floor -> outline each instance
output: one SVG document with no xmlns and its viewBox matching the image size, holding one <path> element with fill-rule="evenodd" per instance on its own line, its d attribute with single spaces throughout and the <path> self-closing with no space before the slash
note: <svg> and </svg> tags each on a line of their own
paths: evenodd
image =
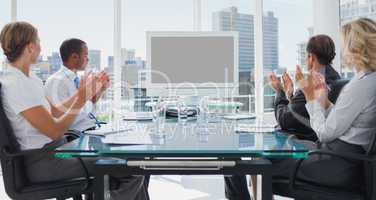
<svg viewBox="0 0 376 200">
<path fill-rule="evenodd" d="M 224 187 L 223 176 L 152 176 L 149 189 L 151 200 L 192 200 L 225 200 L 224 193 Z M 6 194 L 4 190 L 3 181 L 0 181 L 0 200 L 10 200 Z M 275 196 L 274 199 L 277 200 L 290 200 L 290 199 L 282 197 Z"/>
</svg>

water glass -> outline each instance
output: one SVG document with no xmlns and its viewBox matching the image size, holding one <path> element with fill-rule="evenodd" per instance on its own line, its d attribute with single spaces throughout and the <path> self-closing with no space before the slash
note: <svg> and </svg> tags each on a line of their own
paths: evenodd
<svg viewBox="0 0 376 200">
<path fill-rule="evenodd" d="M 164 127 L 166 115 L 166 111 L 165 104 L 159 100 L 158 101 L 153 107 L 153 121 L 155 125 L 155 132 L 156 134 L 160 134 L 164 133 Z"/>
<path fill-rule="evenodd" d="M 185 124 L 187 122 L 188 118 L 188 109 L 185 103 L 181 101 L 179 101 L 178 104 L 177 108 L 178 114 L 178 122 L 182 124 Z"/>
</svg>

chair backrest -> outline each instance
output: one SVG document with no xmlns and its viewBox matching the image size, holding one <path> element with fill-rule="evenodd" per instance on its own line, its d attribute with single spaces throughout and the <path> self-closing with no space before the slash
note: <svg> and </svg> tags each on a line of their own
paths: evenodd
<svg viewBox="0 0 376 200">
<path fill-rule="evenodd" d="M 337 100 L 340 93 L 343 88 L 349 81 L 348 79 L 339 79 L 335 81 L 330 85 L 331 90 L 329 94 L 329 100 L 333 103 L 335 103 Z"/>
<path fill-rule="evenodd" d="M 365 174 L 364 175 L 365 179 L 366 191 L 367 199 L 376 199 L 376 161 L 372 162 L 364 162 L 364 170 Z M 366 154 L 369 158 L 374 159 L 376 159 L 376 133 L 374 134 L 373 134 L 371 138 L 370 143 L 366 152 Z"/>
<path fill-rule="evenodd" d="M 6 115 L 3 104 L 2 86 L 0 82 L 0 157 L 4 183 L 5 189 L 9 196 L 14 197 L 22 187 L 26 185 L 28 181 L 25 170 L 24 162 L 22 157 L 13 158 L 8 156 L 6 152 L 13 153 L 20 151 L 20 146 L 15 136 L 10 122 Z"/>
</svg>

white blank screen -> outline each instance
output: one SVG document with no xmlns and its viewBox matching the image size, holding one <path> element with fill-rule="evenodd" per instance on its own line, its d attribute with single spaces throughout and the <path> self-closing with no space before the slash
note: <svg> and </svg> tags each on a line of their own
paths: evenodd
<svg viewBox="0 0 376 200">
<path fill-rule="evenodd" d="M 153 71 L 158 71 L 164 73 L 170 79 L 171 83 L 181 83 L 185 82 L 196 83 L 206 83 L 210 82 L 217 83 L 234 83 L 234 38 L 230 36 L 211 36 L 189 37 L 152 37 L 151 39 L 151 60 L 150 64 Z M 167 83 L 168 81 L 162 76 L 156 73 L 151 73 L 151 83 Z"/>
</svg>

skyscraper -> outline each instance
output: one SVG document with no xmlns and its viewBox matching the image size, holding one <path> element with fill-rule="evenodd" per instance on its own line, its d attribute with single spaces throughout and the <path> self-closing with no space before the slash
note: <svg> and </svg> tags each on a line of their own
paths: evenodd
<svg viewBox="0 0 376 200">
<path fill-rule="evenodd" d="M 370 18 L 374 20 L 376 20 L 376 0 L 342 0 L 340 1 L 341 21 L 342 23 L 346 23 L 360 17 L 365 17 Z"/>
<path fill-rule="evenodd" d="M 274 15 L 274 13 L 269 11 L 263 17 L 263 47 L 264 69 L 267 70 L 276 70 L 279 66 L 279 51 L 278 38 L 279 40 L 278 33 L 278 20 Z"/>
<path fill-rule="evenodd" d="M 254 17 L 251 15 L 238 13 L 238 9 L 235 7 L 232 7 L 213 13 L 213 31 L 235 31 L 239 32 L 239 71 L 242 75 L 242 73 L 250 74 L 252 67 L 253 69 L 255 64 L 254 47 Z"/>
<path fill-rule="evenodd" d="M 297 44 L 297 59 L 298 63 L 303 70 L 307 70 L 306 62 L 307 52 L 306 54 L 307 43 L 308 39 L 307 41 L 303 41 Z M 313 27 L 309 27 L 308 30 L 308 34 L 310 39 L 313 36 L 314 32 Z"/>
<path fill-rule="evenodd" d="M 111 68 L 115 67 L 114 66 L 114 57 L 112 56 L 108 56 L 107 62 L 108 60 L 108 65 L 107 66 Z"/>
<path fill-rule="evenodd" d="M 99 50 L 89 50 L 88 55 L 89 61 L 87 66 L 87 70 L 100 70 L 101 68 L 101 51 Z"/>
<path fill-rule="evenodd" d="M 235 31 L 239 32 L 239 70 L 240 94 L 249 94 L 253 92 L 252 88 L 250 86 L 252 82 L 251 72 L 253 71 L 255 64 L 255 48 L 254 25 L 254 15 L 239 13 L 237 7 L 230 7 L 213 13 L 213 31 Z M 264 69 L 268 71 L 276 69 L 279 67 L 279 61 L 278 42 L 279 38 L 278 33 L 278 19 L 274 16 L 273 12 L 268 12 L 263 18 L 263 30 L 264 34 L 263 39 L 264 49 L 263 53 L 264 61 Z"/>
<path fill-rule="evenodd" d="M 57 52 L 52 52 L 52 55 L 47 57 L 47 60 L 50 65 L 50 73 L 52 74 L 58 71 L 62 65 L 62 61 L 60 57 L 60 54 Z"/>
</svg>

